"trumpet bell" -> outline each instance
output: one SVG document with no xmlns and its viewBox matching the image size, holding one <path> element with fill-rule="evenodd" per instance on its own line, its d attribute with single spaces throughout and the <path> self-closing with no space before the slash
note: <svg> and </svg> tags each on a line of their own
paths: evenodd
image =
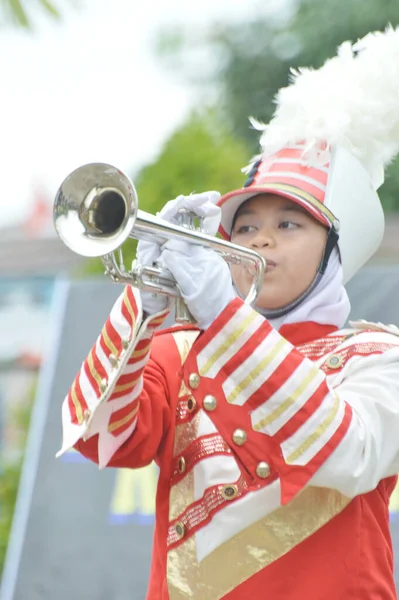
<svg viewBox="0 0 399 600">
<path fill-rule="evenodd" d="M 76 168 L 63 182 L 56 195 L 53 212 L 55 229 L 63 242 L 73 251 L 83 256 L 90 257 L 98 257 L 111 253 L 122 245 L 129 236 L 135 224 L 138 208 L 138 199 L 136 191 L 132 183 L 124 173 L 113 166 L 103 163 L 94 163 Z"/>
</svg>

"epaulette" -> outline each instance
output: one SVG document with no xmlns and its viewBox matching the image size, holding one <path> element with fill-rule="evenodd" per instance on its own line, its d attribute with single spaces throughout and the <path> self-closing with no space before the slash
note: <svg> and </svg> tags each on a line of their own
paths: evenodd
<svg viewBox="0 0 399 600">
<path fill-rule="evenodd" d="M 387 325 L 379 322 L 375 323 L 376 322 L 369 322 L 365 320 L 358 320 L 356 321 L 350 321 L 349 324 L 351 327 L 359 331 L 374 331 L 379 332 L 377 331 L 383 332 L 390 333 L 394 335 L 399 336 L 399 329 L 396 325 L 390 324 Z"/>
</svg>

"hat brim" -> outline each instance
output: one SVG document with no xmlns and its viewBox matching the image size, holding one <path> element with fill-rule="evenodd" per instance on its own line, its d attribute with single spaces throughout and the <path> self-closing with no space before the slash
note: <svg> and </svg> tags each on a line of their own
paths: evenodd
<svg viewBox="0 0 399 600">
<path fill-rule="evenodd" d="M 242 188 L 224 194 L 219 200 L 217 204 L 221 209 L 221 223 L 219 229 L 220 235 L 225 239 L 229 240 L 231 236 L 232 227 L 235 215 L 240 206 L 247 200 L 259 194 L 271 194 L 280 196 L 288 199 L 302 207 L 313 217 L 325 226 L 331 228 L 331 222 L 320 210 L 319 204 L 315 199 L 314 204 L 309 200 L 300 197 L 301 190 L 295 191 L 283 191 L 274 184 L 258 186 L 251 186 L 247 188 Z"/>
</svg>

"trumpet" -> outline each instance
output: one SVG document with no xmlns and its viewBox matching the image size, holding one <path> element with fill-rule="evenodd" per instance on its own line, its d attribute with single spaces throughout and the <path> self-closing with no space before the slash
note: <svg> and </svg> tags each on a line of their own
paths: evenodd
<svg viewBox="0 0 399 600">
<path fill-rule="evenodd" d="M 251 305 L 255 302 L 262 286 L 267 262 L 256 252 L 210 235 L 203 230 L 202 220 L 195 215 L 185 210 L 178 211 L 179 226 L 168 222 L 159 217 L 138 209 L 138 197 L 135 187 L 127 175 L 114 166 L 103 163 L 90 163 L 77 168 L 66 177 L 57 191 L 53 207 L 54 223 L 57 234 L 66 246 L 77 254 L 87 257 L 101 257 L 107 275 L 116 283 L 126 283 L 138 288 L 166 295 L 176 299 L 176 323 L 194 322 L 183 300 L 177 283 L 173 277 L 157 266 L 141 265 L 135 260 L 130 269 L 126 268 L 123 258 L 122 245 L 128 238 L 163 243 L 169 239 L 180 239 L 212 248 L 221 255 L 228 264 L 240 264 L 251 270 L 253 277 L 252 285 L 244 302 Z"/>
</svg>

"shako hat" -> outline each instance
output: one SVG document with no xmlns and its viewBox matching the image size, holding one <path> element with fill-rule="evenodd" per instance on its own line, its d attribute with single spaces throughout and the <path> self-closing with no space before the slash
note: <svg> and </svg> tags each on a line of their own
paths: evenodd
<svg viewBox="0 0 399 600">
<path fill-rule="evenodd" d="M 273 118 L 267 126 L 251 118 L 252 125 L 261 132 L 260 141 L 261 151 L 244 170 L 249 176 L 243 188 L 232 191 L 222 196 L 218 203 L 222 213 L 220 231 L 222 236 L 229 239 L 236 211 L 244 201 L 260 193 L 276 194 L 287 198 L 300 205 L 328 228 L 334 243 L 337 239 L 343 270 L 344 282 L 348 281 L 379 247 L 384 233 L 384 215 L 377 192 L 384 180 L 384 168 L 399 151 L 399 29 L 389 27 L 383 32 L 372 32 L 356 43 L 344 42 L 338 49 L 337 56 L 327 61 L 317 70 L 302 68 L 293 72 L 290 86 L 280 89 L 276 98 L 277 107 Z"/>
</svg>

